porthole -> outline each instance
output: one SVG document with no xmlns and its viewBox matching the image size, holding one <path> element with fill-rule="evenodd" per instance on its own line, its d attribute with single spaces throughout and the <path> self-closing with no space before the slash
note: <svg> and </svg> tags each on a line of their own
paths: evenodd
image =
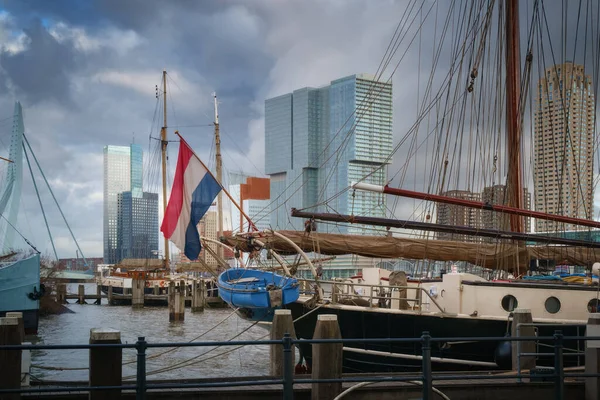
<svg viewBox="0 0 600 400">
<path fill-rule="evenodd" d="M 587 306 L 588 312 L 591 313 L 597 313 L 599 309 L 600 301 L 599 299 L 592 299 L 588 302 Z"/>
<path fill-rule="evenodd" d="M 559 299 L 553 296 L 550 297 L 545 300 L 545 308 L 547 312 L 554 314 L 560 311 L 561 305 L 561 303 Z"/>
<path fill-rule="evenodd" d="M 505 311 L 510 312 L 511 312 L 518 307 L 518 302 L 516 298 L 512 295 L 507 295 L 505 296 L 504 296 L 501 302 L 502 307 Z"/>
</svg>

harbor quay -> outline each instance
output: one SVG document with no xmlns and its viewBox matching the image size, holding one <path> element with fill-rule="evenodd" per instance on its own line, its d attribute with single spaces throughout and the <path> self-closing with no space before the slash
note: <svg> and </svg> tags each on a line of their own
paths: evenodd
<svg viewBox="0 0 600 400">
<path fill-rule="evenodd" d="M 448 339 L 431 337 L 426 331 L 414 338 L 346 339 L 341 337 L 337 316 L 332 314 L 320 314 L 312 340 L 296 339 L 290 310 L 276 310 L 268 340 L 206 341 L 175 343 L 150 343 L 140 336 L 135 343 L 122 343 L 119 330 L 104 328 L 90 329 L 88 344 L 37 345 L 23 344 L 22 317 L 16 313 L 0 320 L 0 399 L 36 398 L 61 399 L 166 399 L 175 398 L 230 399 L 442 399 L 521 399 L 540 398 L 597 400 L 599 395 L 600 336 L 594 336 L 600 321 L 600 314 L 592 314 L 588 322 L 587 337 L 564 337 L 558 329 L 551 338 L 536 337 L 523 328 L 520 335 L 509 337 L 459 338 L 463 340 L 484 341 L 507 341 L 518 344 L 519 352 L 514 355 L 515 367 L 512 371 L 439 371 L 432 368 L 431 346 Z M 146 366 L 148 349 L 209 347 L 222 346 L 240 347 L 245 345 L 264 346 L 269 355 L 269 374 L 265 376 L 225 377 L 198 379 L 149 380 Z M 359 341 L 368 344 L 399 342 L 412 342 L 421 346 L 421 369 L 406 373 L 343 374 L 343 345 Z M 29 352 L 34 350 L 59 351 L 77 349 L 89 351 L 89 379 L 85 381 L 45 381 L 40 384 L 23 377 L 23 362 L 27 362 Z M 136 375 L 122 376 L 123 349 L 135 350 Z M 301 360 L 297 360 L 295 349 L 301 344 L 309 344 L 312 348 L 312 364 L 310 369 L 301 368 Z M 576 355 L 563 347 L 563 343 L 567 338 L 585 342 L 585 350 Z M 581 367 L 564 367 L 564 359 L 569 355 L 585 356 L 586 364 Z M 537 368 L 535 358 L 550 355 L 554 360 L 553 367 Z M 553 349 L 536 349 L 535 342 L 544 339 L 554 339 Z"/>
</svg>

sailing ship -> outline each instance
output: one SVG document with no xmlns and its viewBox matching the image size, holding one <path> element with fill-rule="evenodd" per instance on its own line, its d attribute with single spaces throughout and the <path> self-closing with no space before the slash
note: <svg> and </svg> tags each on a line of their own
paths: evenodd
<svg viewBox="0 0 600 400">
<path fill-rule="evenodd" d="M 558 328 L 566 335 L 583 335 L 589 313 L 597 312 L 600 294 L 596 278 L 600 271 L 600 243 L 551 232 L 547 234 L 524 233 L 524 216 L 551 222 L 555 230 L 566 224 L 599 228 L 600 224 L 592 220 L 589 208 L 586 218 L 574 218 L 526 210 L 523 202 L 522 134 L 533 60 L 534 33 L 541 34 L 546 11 L 537 2 L 533 5 L 525 67 L 520 65 L 518 0 L 508 0 L 500 4 L 497 24 L 491 22 L 497 5 L 494 1 L 467 6 L 471 9 L 457 16 L 455 8 L 447 21 L 458 17 L 458 26 L 466 26 L 461 32 L 442 91 L 450 98 L 454 86 L 456 99 L 447 110 L 439 103 L 440 95 L 431 96 L 435 101 L 419 110 L 417 128 L 425 111 L 434 110 L 448 125 L 445 132 L 438 122 L 432 132 L 438 132 L 436 170 L 426 171 L 440 180 L 429 185 L 429 193 L 411 193 L 386 186 L 347 183 L 351 191 L 366 190 L 412 197 L 426 201 L 480 209 L 490 213 L 501 213 L 502 227 L 490 229 L 432 223 L 429 211 L 424 222 L 297 210 L 292 210 L 292 217 L 343 224 L 356 224 L 425 231 L 421 238 L 323 233 L 316 230 L 245 233 L 224 241 L 240 251 L 252 251 L 259 240 L 269 252 L 302 255 L 314 277 L 304 281 L 303 293 L 297 301 L 287 306 L 292 312 L 297 337 L 312 338 L 318 314 L 337 314 L 343 338 L 415 338 L 427 331 L 431 336 L 449 338 L 432 349 L 432 362 L 437 369 L 462 369 L 511 368 L 511 344 L 504 343 L 451 340 L 460 337 L 500 337 L 511 334 L 513 312 L 518 309 L 530 310 L 539 336 L 550 336 Z M 464 132 L 469 117 L 480 130 L 480 117 L 486 111 L 499 120 L 506 111 L 506 124 L 485 126 L 484 133 L 472 139 L 472 148 L 482 149 L 484 142 L 493 144 L 494 152 L 481 151 L 478 159 L 469 152 L 470 164 L 481 163 L 493 169 L 487 178 L 500 174 L 496 155 L 503 152 L 499 137 L 490 131 L 507 131 L 506 150 L 508 154 L 505 206 L 484 202 L 469 202 L 443 195 L 448 190 L 450 169 L 448 165 L 451 129 L 460 130 L 454 146 L 459 149 Z M 450 268 L 439 277 L 432 278 L 430 273 L 410 279 L 400 273 L 365 267 L 359 275 L 343 280 L 323 280 L 307 253 L 331 255 L 351 254 L 384 259 L 404 258 L 427 266 L 439 261 Z M 351 372 L 402 371 L 420 369 L 421 344 L 388 343 L 363 345 L 349 344 L 344 345 L 344 370 Z M 564 109 L 569 88 L 585 91 L 585 99 L 594 100 L 587 78 L 569 81 L 565 72 L 565 84 L 548 78 L 550 97 L 558 95 L 556 108 Z M 548 277 L 533 271 L 541 262 L 558 261 L 588 267 L 586 276 Z M 494 25 L 506 41 L 497 54 L 506 53 L 506 68 L 497 67 L 489 38 Z M 442 240 L 427 235 L 431 230 L 464 240 Z M 300 347 L 301 354 L 310 364 L 311 346 Z M 563 153 L 550 167 L 555 168 L 569 159 Z M 541 97 L 548 90 L 540 86 L 537 106 L 543 113 Z M 468 117 L 456 105 L 472 107 L 475 111 Z M 500 104 L 505 99 L 507 104 L 499 112 L 486 108 Z M 478 79 L 487 74 L 495 84 L 479 83 Z M 536 136 L 536 146 L 543 146 L 547 135 Z M 594 121 L 586 121 L 585 131 L 594 130 Z M 582 365 L 582 357 L 575 357 L 570 361 Z M 468 267 L 468 272 L 458 270 L 459 263 Z M 569 348 L 582 348 L 580 343 L 572 342 Z M 565 151 L 573 149 L 564 138 Z M 569 112 L 564 112 L 565 124 L 570 120 Z M 536 120 L 539 128 L 552 128 Z M 549 167 L 541 164 L 536 174 Z M 548 68 L 541 71 L 546 76 L 551 76 Z M 457 123 L 447 121 L 461 115 Z M 461 153 L 456 153 L 457 162 L 461 161 Z M 456 174 L 465 167 L 454 167 Z M 475 180 L 470 174 L 469 185 Z M 540 37 L 538 44 L 548 39 Z"/>
</svg>

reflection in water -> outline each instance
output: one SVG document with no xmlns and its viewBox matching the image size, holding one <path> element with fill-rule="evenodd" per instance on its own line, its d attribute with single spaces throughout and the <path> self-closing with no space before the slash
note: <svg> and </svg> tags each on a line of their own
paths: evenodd
<svg viewBox="0 0 600 400">
<path fill-rule="evenodd" d="M 89 343 L 90 328 L 112 328 L 120 331 L 122 343 L 135 343 L 138 337 L 144 336 L 149 343 L 156 343 L 198 341 L 223 341 L 230 340 L 245 329 L 250 328 L 234 340 L 267 339 L 268 331 L 241 319 L 230 309 L 207 309 L 202 313 L 191 313 L 187 307 L 184 322 L 170 323 L 168 319 L 168 307 L 147 307 L 140 309 L 134 309 L 130 306 L 108 306 L 104 298 L 101 306 L 90 304 L 85 305 L 71 304 L 67 306 L 76 313 L 49 316 L 40 319 L 38 336 L 27 338 L 39 344 L 84 344 Z M 248 346 L 232 351 L 233 346 L 219 347 L 210 347 L 181 348 L 174 350 L 170 348 L 147 349 L 147 372 L 162 369 L 194 358 L 193 365 L 149 376 L 149 379 L 192 378 L 230 376 L 255 376 L 268 374 L 269 364 L 269 355 L 268 346 Z M 79 368 L 88 366 L 88 350 L 40 350 L 32 353 L 32 364 L 53 367 Z M 45 370 L 33 368 L 31 372 L 35 378 L 51 380 L 88 380 L 88 370 Z M 123 362 L 135 361 L 135 349 L 123 349 Z M 136 363 L 123 365 L 123 376 L 135 375 Z M 86 293 L 95 293 L 95 285 L 86 285 Z M 76 292 L 78 285 L 69 285 L 68 292 Z M 171 350 L 155 358 L 149 357 Z"/>
</svg>

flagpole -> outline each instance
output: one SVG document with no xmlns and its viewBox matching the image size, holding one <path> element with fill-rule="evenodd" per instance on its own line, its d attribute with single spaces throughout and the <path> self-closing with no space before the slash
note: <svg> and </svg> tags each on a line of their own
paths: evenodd
<svg viewBox="0 0 600 400">
<path fill-rule="evenodd" d="M 186 144 L 192 153 L 201 164 L 219 185 L 223 191 L 249 223 L 250 227 L 255 231 L 259 231 L 255 225 L 247 214 L 243 210 L 240 206 L 230 194 L 223 186 L 221 182 L 214 176 L 210 170 L 197 155 L 192 148 L 187 142 L 180 134 L 178 131 L 173 132 L 178 136 L 183 143 Z"/>
</svg>

